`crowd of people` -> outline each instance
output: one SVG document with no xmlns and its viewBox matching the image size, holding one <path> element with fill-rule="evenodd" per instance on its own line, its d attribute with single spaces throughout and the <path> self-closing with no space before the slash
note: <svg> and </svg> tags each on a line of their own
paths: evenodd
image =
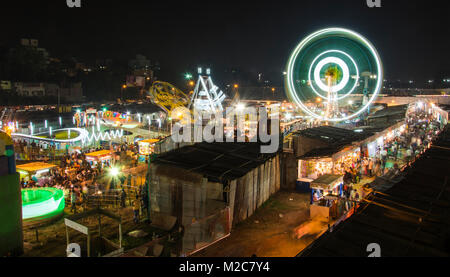
<svg viewBox="0 0 450 277">
<path fill-rule="evenodd" d="M 363 178 L 370 178 L 385 175 L 389 170 L 393 170 L 398 173 L 402 166 L 407 166 L 417 157 L 430 146 L 430 144 L 434 137 L 438 135 L 440 131 L 440 124 L 435 120 L 431 114 L 416 111 L 407 115 L 405 129 L 400 135 L 394 136 L 384 141 L 384 145 L 377 147 L 375 156 L 371 157 L 358 157 L 351 165 L 345 166 L 344 181 L 344 187 L 343 192 L 346 197 L 358 199 L 362 197 L 354 187 L 355 184 L 359 184 Z M 390 167 L 387 163 L 391 163 Z"/>
<path fill-rule="evenodd" d="M 95 203 L 95 205 L 108 205 L 117 206 L 120 200 L 120 207 L 127 207 L 126 202 L 127 194 L 125 190 L 124 183 L 127 178 L 123 175 L 112 178 L 105 178 L 105 173 L 114 165 L 120 164 L 124 166 L 135 167 L 138 161 L 136 153 L 137 149 L 134 145 L 120 144 L 112 146 L 113 159 L 99 163 L 95 165 L 86 160 L 86 154 L 92 152 L 102 150 L 102 147 L 92 148 L 85 151 L 75 151 L 71 154 L 66 153 L 60 157 L 59 166 L 53 168 L 43 176 L 38 179 L 35 175 L 28 179 L 21 178 L 21 188 L 53 187 L 64 190 L 66 202 L 70 208 L 70 212 L 77 213 L 77 207 L 87 207 L 88 203 Z M 140 189 L 128 194 L 137 196 L 132 202 L 131 206 L 136 207 L 146 206 L 142 197 L 145 193 Z M 27 142 L 19 141 L 17 147 L 27 147 Z M 40 147 L 37 144 L 32 147 Z"/>
</svg>

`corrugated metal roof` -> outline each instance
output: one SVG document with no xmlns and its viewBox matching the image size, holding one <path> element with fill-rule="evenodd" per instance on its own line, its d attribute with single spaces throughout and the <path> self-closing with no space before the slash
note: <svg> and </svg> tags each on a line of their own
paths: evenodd
<svg viewBox="0 0 450 277">
<path fill-rule="evenodd" d="M 277 153 L 261 154 L 261 144 L 249 142 L 243 143 L 208 143 L 205 142 L 183 147 L 166 153 L 156 158 L 154 163 L 159 164 L 168 164 L 202 174 L 210 180 L 220 182 L 224 180 L 232 180 L 243 176 L 250 171 L 270 159 L 277 155 Z"/>
<path fill-rule="evenodd" d="M 320 126 L 320 127 L 305 129 L 294 133 L 294 135 L 306 137 L 321 140 L 327 143 L 333 144 L 333 146 L 337 145 L 339 146 L 349 144 L 355 141 L 361 140 L 374 134 L 373 132 L 369 131 L 364 131 L 359 133 L 352 130 L 330 126 Z"/>
</svg>

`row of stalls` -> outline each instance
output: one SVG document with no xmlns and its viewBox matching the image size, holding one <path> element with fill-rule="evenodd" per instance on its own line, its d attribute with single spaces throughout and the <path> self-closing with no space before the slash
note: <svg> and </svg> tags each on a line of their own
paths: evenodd
<svg viewBox="0 0 450 277">
<path fill-rule="evenodd" d="M 96 152 L 86 153 L 86 160 L 90 163 L 92 167 L 96 167 L 100 165 L 102 168 L 111 164 L 113 157 L 112 150 L 101 150 Z M 148 156 L 151 155 L 154 151 L 155 144 L 160 140 L 156 139 L 147 139 L 143 140 L 137 141 L 138 145 L 138 162 L 145 162 L 148 160 Z"/>
<path fill-rule="evenodd" d="M 343 180 L 346 168 L 355 168 L 357 164 L 363 157 L 370 158 L 379 157 L 381 149 L 390 141 L 404 132 L 406 128 L 405 122 L 401 121 L 381 130 L 359 129 L 351 130 L 328 126 L 323 126 L 302 131 L 295 134 L 294 143 L 297 147 L 294 151 L 298 165 L 297 166 L 297 175 L 296 190 L 300 192 L 311 192 L 311 217 L 319 216 L 328 218 L 341 215 L 343 212 L 348 210 L 352 206 L 346 201 L 342 201 L 344 181 Z"/>
<path fill-rule="evenodd" d="M 406 126 L 404 122 L 399 122 L 385 129 L 375 133 L 362 131 L 366 133 L 361 140 L 351 141 L 348 145 L 339 147 L 330 147 L 315 149 L 303 155 L 298 158 L 298 180 L 314 180 L 325 174 L 336 174 L 343 175 L 345 172 L 345 168 L 355 165 L 355 163 L 363 157 L 367 157 L 372 158 L 379 157 L 379 149 L 383 148 L 387 142 L 388 142 L 402 134 L 405 130 Z"/>
</svg>

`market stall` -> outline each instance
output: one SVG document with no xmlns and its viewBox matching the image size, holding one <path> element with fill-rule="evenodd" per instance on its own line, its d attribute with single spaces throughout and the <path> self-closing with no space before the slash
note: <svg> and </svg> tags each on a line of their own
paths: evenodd
<svg viewBox="0 0 450 277">
<path fill-rule="evenodd" d="M 343 175 L 345 172 L 345 168 L 354 167 L 357 163 L 360 158 L 360 147 L 350 146 L 338 151 L 333 154 L 329 152 L 326 156 L 315 158 L 309 158 L 299 159 L 298 163 L 298 179 L 304 178 L 311 179 L 316 179 L 326 174 L 338 174 Z"/>
<path fill-rule="evenodd" d="M 332 173 L 333 166 L 333 162 L 331 157 L 329 158 L 307 159 L 300 159 L 299 161 L 298 172 L 298 179 L 306 178 L 311 179 L 315 179 L 323 175 L 328 173 Z"/>
<path fill-rule="evenodd" d="M 311 218 L 319 217 L 328 218 L 332 217 L 333 210 L 337 204 L 338 200 L 343 194 L 343 176 L 341 175 L 326 174 L 310 182 L 311 194 L 311 199 L 310 214 Z"/>
<path fill-rule="evenodd" d="M 139 157 L 139 161 L 144 162 L 147 158 L 147 156 L 153 153 L 155 144 L 160 140 L 157 139 L 145 139 L 147 140 L 142 140 L 138 141 Z"/>
<path fill-rule="evenodd" d="M 32 179 L 37 182 L 42 179 L 45 179 L 49 174 L 50 176 L 50 170 L 57 167 L 56 165 L 42 162 L 31 162 L 33 163 L 28 163 L 16 166 L 17 170 L 20 174 L 20 178 L 24 180 L 26 182 L 30 181 Z"/>
<path fill-rule="evenodd" d="M 338 174 L 342 175 L 345 174 L 345 169 L 350 167 L 354 168 L 360 158 L 360 148 L 359 146 L 357 147 L 349 147 L 344 149 L 337 153 L 332 156 L 333 164 L 333 170 L 332 174 Z"/>
<path fill-rule="evenodd" d="M 102 167 L 106 164 L 110 164 L 111 163 L 112 155 L 110 150 L 101 150 L 99 151 L 88 153 L 85 154 L 86 158 L 86 161 L 90 163 L 92 167 L 95 167 L 99 165 Z"/>
</svg>

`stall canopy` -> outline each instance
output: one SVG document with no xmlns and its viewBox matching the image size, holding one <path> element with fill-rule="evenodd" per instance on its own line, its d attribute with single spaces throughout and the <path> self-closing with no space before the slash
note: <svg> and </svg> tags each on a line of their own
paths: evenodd
<svg viewBox="0 0 450 277">
<path fill-rule="evenodd" d="M 139 153 L 142 155 L 148 155 L 152 153 L 153 152 L 153 148 L 152 146 L 160 140 L 158 139 L 145 139 L 147 140 L 142 140 L 138 142 L 139 148 Z"/>
<path fill-rule="evenodd" d="M 85 154 L 86 158 L 95 159 L 100 159 L 104 157 L 112 155 L 110 150 L 101 150 L 99 151 L 88 153 Z"/>
<path fill-rule="evenodd" d="M 343 183 L 343 176 L 341 175 L 326 174 L 316 179 L 316 180 L 310 183 L 310 187 L 313 189 L 330 190 L 331 190 L 337 185 Z"/>
<path fill-rule="evenodd" d="M 48 170 L 57 166 L 53 164 L 50 164 L 42 162 L 33 162 L 31 163 L 30 163 L 19 165 L 16 166 L 17 170 L 19 170 L 31 173 L 41 171 Z"/>
</svg>

